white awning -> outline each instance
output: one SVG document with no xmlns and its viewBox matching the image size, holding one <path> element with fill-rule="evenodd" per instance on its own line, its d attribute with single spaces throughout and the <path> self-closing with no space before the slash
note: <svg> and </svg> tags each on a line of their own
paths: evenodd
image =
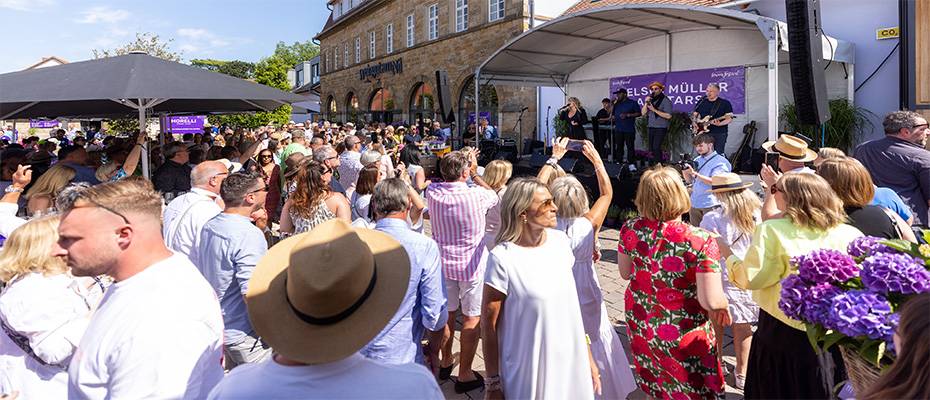
<svg viewBox="0 0 930 400">
<path fill-rule="evenodd" d="M 482 82 L 536 86 L 562 86 L 572 72 L 594 59 L 611 51 L 629 44 L 654 37 L 703 30 L 729 30 L 759 33 L 766 40 L 772 40 L 777 33 L 779 51 L 788 51 L 786 23 L 768 17 L 727 9 L 671 4 L 635 4 L 611 6 L 575 13 L 552 20 L 518 36 L 492 54 L 479 68 Z M 823 37 L 824 59 L 851 64 L 854 60 L 854 45 L 834 38 Z"/>
</svg>

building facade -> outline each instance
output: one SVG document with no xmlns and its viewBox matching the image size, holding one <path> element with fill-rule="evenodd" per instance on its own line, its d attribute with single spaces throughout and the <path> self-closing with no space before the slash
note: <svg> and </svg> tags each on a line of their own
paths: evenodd
<svg viewBox="0 0 930 400">
<path fill-rule="evenodd" d="M 378 121 L 400 123 L 413 123 L 422 119 L 440 119 L 436 71 L 445 71 L 448 77 L 448 87 L 458 132 L 462 132 L 470 121 L 474 121 L 475 100 L 474 72 L 478 65 L 511 39 L 529 29 L 530 10 L 528 0 L 336 0 L 329 3 L 333 11 L 322 31 L 316 36 L 321 48 L 321 112 L 325 118 L 341 121 Z M 506 137 L 519 138 L 531 137 L 536 126 L 536 88 L 482 84 L 480 94 L 480 116 L 488 118 Z M 574 2 L 568 0 L 563 10 Z M 537 15 L 536 20 L 546 17 Z"/>
</svg>

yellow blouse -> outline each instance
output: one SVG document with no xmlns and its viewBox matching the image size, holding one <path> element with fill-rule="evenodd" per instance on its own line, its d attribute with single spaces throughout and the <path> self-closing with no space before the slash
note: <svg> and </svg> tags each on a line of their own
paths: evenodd
<svg viewBox="0 0 930 400">
<path fill-rule="evenodd" d="M 781 218 L 766 221 L 757 226 L 744 260 L 732 255 L 727 260 L 727 267 L 730 281 L 739 288 L 752 291 L 752 296 L 761 309 L 790 326 L 800 330 L 805 330 L 803 322 L 788 318 L 777 306 L 780 299 L 781 281 L 788 276 L 797 272 L 789 263 L 791 257 L 807 254 L 817 249 L 832 249 L 844 251 L 852 240 L 863 235 L 859 230 L 849 225 L 842 224 L 828 231 L 813 230 L 796 226 L 788 218 Z"/>
</svg>

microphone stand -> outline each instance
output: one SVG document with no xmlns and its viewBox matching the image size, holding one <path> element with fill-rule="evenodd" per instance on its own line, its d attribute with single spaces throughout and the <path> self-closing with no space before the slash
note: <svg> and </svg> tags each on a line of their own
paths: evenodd
<svg viewBox="0 0 930 400">
<path fill-rule="evenodd" d="M 549 117 L 551 109 L 551 106 L 547 106 L 546 121 L 546 130 L 544 146 L 543 150 L 543 154 L 545 155 L 547 150 L 546 149 L 548 145 L 549 141 L 550 128 L 549 123 L 550 125 L 550 119 Z"/>
</svg>

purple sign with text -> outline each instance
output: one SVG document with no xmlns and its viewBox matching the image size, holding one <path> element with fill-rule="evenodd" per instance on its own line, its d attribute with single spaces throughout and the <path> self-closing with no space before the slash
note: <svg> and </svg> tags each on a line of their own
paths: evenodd
<svg viewBox="0 0 930 400">
<path fill-rule="evenodd" d="M 206 116 L 169 116 L 168 132 L 175 134 L 186 134 L 190 133 L 195 134 L 202 134 L 205 121 L 206 121 Z"/>
<path fill-rule="evenodd" d="M 60 126 L 60 122 L 56 120 L 30 120 L 30 128 L 52 128 Z"/>
<path fill-rule="evenodd" d="M 630 98 L 642 105 L 644 100 L 649 94 L 648 85 L 656 80 L 666 85 L 664 92 L 672 102 L 674 111 L 691 112 L 704 95 L 708 83 L 718 83 L 721 89 L 720 96 L 731 103 L 735 114 L 745 114 L 745 67 L 737 66 L 706 69 L 616 77 L 610 79 L 610 94 L 620 88 L 626 88 Z"/>
<path fill-rule="evenodd" d="M 490 122 L 491 118 L 490 119 L 491 114 L 490 112 L 482 111 L 479 113 L 480 117 L 486 119 Z M 475 113 L 473 112 L 469 112 L 468 117 L 468 123 L 470 124 L 475 123 Z"/>
</svg>

